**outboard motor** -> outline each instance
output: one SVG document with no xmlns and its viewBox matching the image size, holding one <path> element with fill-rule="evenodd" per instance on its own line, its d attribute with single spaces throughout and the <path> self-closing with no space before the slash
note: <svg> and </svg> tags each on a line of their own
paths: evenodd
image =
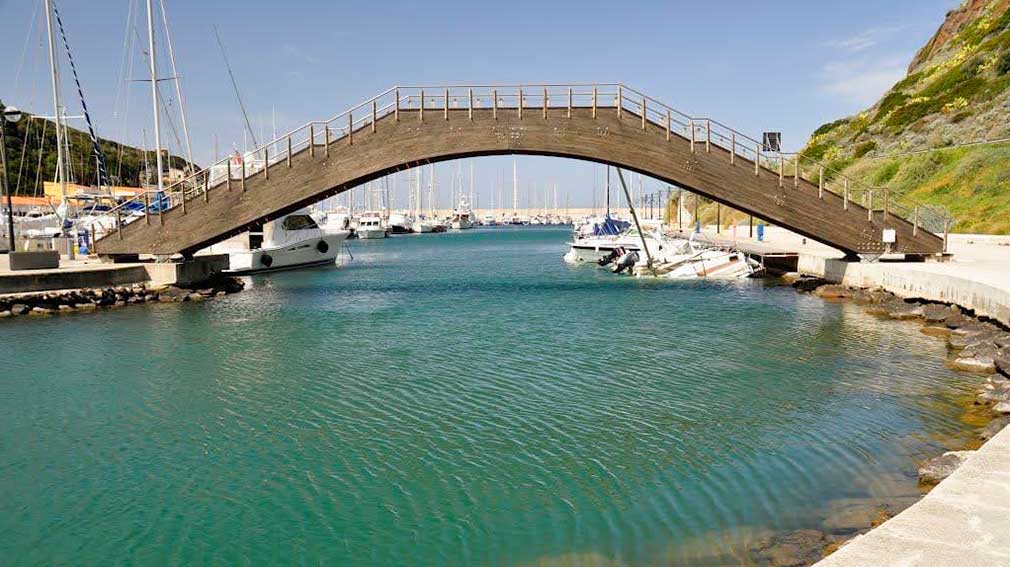
<svg viewBox="0 0 1010 567">
<path fill-rule="evenodd" d="M 639 255 L 637 251 L 632 251 L 625 254 L 619 259 L 615 263 L 614 273 L 621 273 L 627 270 L 630 272 L 639 261 Z"/>
<path fill-rule="evenodd" d="M 623 247 L 617 247 L 604 257 L 598 260 L 597 262 L 599 266 L 606 266 L 610 264 L 622 256 L 625 252 Z"/>
</svg>

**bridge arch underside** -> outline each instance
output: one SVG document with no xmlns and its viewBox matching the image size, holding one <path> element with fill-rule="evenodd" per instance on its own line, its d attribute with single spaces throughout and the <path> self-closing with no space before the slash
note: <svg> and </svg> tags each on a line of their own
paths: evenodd
<svg viewBox="0 0 1010 567">
<path fill-rule="evenodd" d="M 248 178 L 242 191 L 237 182 L 212 188 L 206 198 L 190 198 L 186 212 L 177 206 L 149 224 L 137 221 L 123 228 L 121 237 L 111 233 L 97 244 L 101 255 L 191 253 L 271 219 L 391 173 L 432 163 L 468 157 L 519 154 L 561 157 L 613 165 L 669 183 L 851 254 L 885 252 L 881 234 L 886 227 L 897 231 L 893 252 L 932 253 L 942 252 L 942 239 L 896 216 L 877 211 L 870 215 L 866 209 L 833 193 L 819 191 L 817 185 L 759 167 L 756 175 L 754 163 L 713 144 L 692 141 L 671 133 L 668 138 L 665 126 L 647 121 L 625 110 L 619 117 L 616 108 L 572 108 L 570 116 L 566 108 L 524 109 L 522 117 L 515 109 L 489 109 L 424 111 L 423 121 L 418 110 L 400 110 L 398 118 L 390 114 L 365 127 L 331 142 L 328 149 L 321 144 L 293 155 L 288 166 L 286 160 L 271 166 L 268 177 L 260 174 Z"/>
</svg>

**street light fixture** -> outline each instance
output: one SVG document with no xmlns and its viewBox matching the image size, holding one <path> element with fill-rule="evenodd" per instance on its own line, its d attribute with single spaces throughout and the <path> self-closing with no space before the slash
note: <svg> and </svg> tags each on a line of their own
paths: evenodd
<svg viewBox="0 0 1010 567">
<path fill-rule="evenodd" d="M 6 196 L 7 214 L 7 221 L 9 244 L 8 249 L 10 253 L 16 250 L 14 231 L 12 198 L 9 183 L 8 170 L 6 156 L 6 141 L 5 137 L 6 123 L 9 122 L 15 123 L 20 120 L 22 114 L 17 108 L 4 106 L 0 102 L 0 109 L 2 109 L 2 117 L 0 117 L 0 161 L 2 161 L 3 175 L 3 189 Z"/>
</svg>

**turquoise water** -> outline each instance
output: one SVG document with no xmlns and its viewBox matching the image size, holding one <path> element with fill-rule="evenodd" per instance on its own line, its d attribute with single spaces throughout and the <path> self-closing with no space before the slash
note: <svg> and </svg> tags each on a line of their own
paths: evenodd
<svg viewBox="0 0 1010 567">
<path fill-rule="evenodd" d="M 766 282 L 658 282 L 625 278 L 561 262 L 567 231 L 546 229 L 499 229 L 354 242 L 346 266 L 253 277 L 246 292 L 209 303 L 141 306 L 93 315 L 0 321 L 0 479 L 0 554 L 8 565 L 94 564 L 585 565 L 723 564 L 741 561 L 743 548 L 765 531 L 820 526 L 837 499 L 900 499 L 915 493 L 915 461 L 932 455 L 964 433 L 955 399 L 971 382 L 943 368 L 943 342 L 923 336 L 914 324 L 875 320 L 853 305 L 832 303 Z"/>
</svg>

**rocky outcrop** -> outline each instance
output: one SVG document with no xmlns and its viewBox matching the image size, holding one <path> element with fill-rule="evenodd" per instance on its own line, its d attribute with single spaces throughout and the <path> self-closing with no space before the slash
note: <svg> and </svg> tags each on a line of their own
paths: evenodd
<svg viewBox="0 0 1010 567">
<path fill-rule="evenodd" d="M 951 451 L 928 461 L 918 469 L 918 477 L 921 484 L 928 485 L 934 485 L 938 483 L 949 476 L 961 466 L 973 451 Z"/>
<path fill-rule="evenodd" d="M 1005 428 L 1010 422 L 1010 416 L 996 418 L 988 423 L 982 430 L 979 435 L 979 438 L 983 441 L 987 441 L 989 440 Z"/>
<path fill-rule="evenodd" d="M 950 42 L 957 34 L 991 10 L 995 14 L 1003 13 L 1010 4 L 1010 0 L 965 0 L 961 5 L 947 13 L 944 21 L 928 42 L 916 54 L 907 69 L 909 76 L 921 70 L 930 62 L 938 57 L 941 53 L 949 50 Z"/>
<path fill-rule="evenodd" d="M 803 567 L 815 563 L 825 555 L 825 549 L 834 544 L 840 539 L 813 529 L 806 529 L 774 534 L 757 542 L 754 553 L 755 559 L 762 565 L 778 567 Z"/>
<path fill-rule="evenodd" d="M 807 277 L 803 277 L 790 284 L 796 289 L 803 292 L 812 292 L 828 283 L 827 281 L 821 278 Z"/>
</svg>

